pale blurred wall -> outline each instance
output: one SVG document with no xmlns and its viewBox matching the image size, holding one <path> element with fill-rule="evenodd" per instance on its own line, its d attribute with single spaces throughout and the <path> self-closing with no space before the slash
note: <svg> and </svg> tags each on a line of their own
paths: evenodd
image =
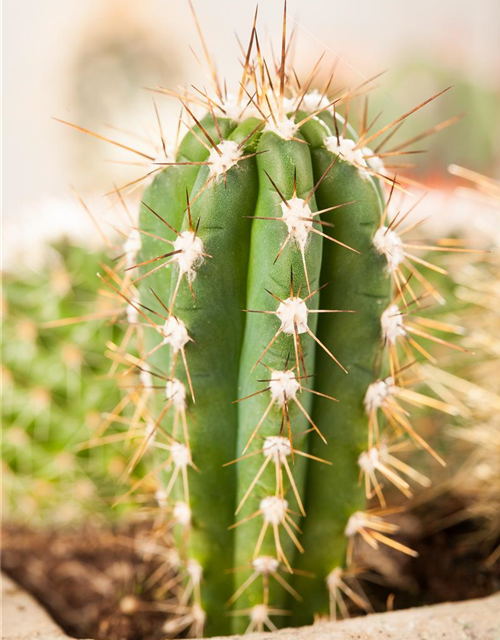
<svg viewBox="0 0 500 640">
<path fill-rule="evenodd" d="M 110 7 L 112 0 L 3 0 L 3 57 L 4 67 L 3 134 L 3 210 L 9 218 L 33 206 L 34 215 L 38 200 L 68 194 L 68 185 L 85 186 L 70 161 L 72 146 L 79 135 L 51 121 L 51 115 L 74 120 L 78 111 L 69 91 L 75 49 L 100 25 L 101 17 Z M 448 61 L 491 84 L 499 82 L 500 4 L 499 0 L 375 0 L 289 0 L 290 29 L 295 25 L 299 38 L 298 66 L 306 65 L 326 47 L 343 58 L 344 70 L 361 79 L 382 69 L 394 67 L 406 52 L 418 50 L 441 61 Z M 165 40 L 183 73 L 189 73 L 189 82 L 204 82 L 188 46 L 192 44 L 200 48 L 186 2 L 179 0 L 119 0 L 120 7 L 139 17 L 141 24 Z M 218 62 L 219 71 L 231 81 L 237 73 L 235 31 L 245 40 L 248 36 L 255 0 L 194 0 L 210 49 Z M 279 38 L 282 7 L 282 0 L 268 0 L 260 3 L 260 26 L 262 37 Z M 145 109 L 139 118 L 152 118 L 151 95 L 139 89 L 143 83 L 138 82 L 138 106 Z M 161 108 L 166 109 L 167 99 L 160 97 Z"/>
</svg>

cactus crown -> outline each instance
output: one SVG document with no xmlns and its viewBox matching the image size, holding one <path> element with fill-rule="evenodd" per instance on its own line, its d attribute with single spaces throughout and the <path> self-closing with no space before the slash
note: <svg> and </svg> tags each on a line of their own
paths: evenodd
<svg viewBox="0 0 500 640">
<path fill-rule="evenodd" d="M 405 193 L 412 180 L 393 173 L 390 163 L 417 139 L 387 150 L 392 133 L 406 117 L 438 96 L 431 98 L 375 133 L 362 115 L 357 133 L 349 124 L 350 107 L 372 88 L 373 80 L 330 98 L 331 77 L 321 90 L 310 91 L 321 63 L 300 83 L 288 59 L 285 4 L 281 57 L 275 66 L 261 54 L 255 15 L 237 95 L 230 95 L 218 78 L 202 37 L 212 90 L 179 94 L 188 131 L 172 155 L 162 138 L 163 153 L 148 155 L 148 185 L 142 197 L 138 229 L 132 228 L 124 247 L 119 284 L 110 277 L 106 282 L 126 304 L 128 318 L 137 333 L 138 354 L 117 350 L 116 359 L 141 375 L 132 399 L 135 423 L 144 425 L 144 439 L 129 465 L 131 471 L 147 451 L 152 470 L 120 500 L 153 483 L 161 517 L 156 528 L 172 532 L 180 551 L 175 560 L 185 587 L 170 632 L 177 633 L 190 626 L 192 635 L 263 629 L 312 621 L 315 614 L 347 612 L 346 599 L 367 610 L 370 603 L 349 582 L 355 540 L 360 537 L 375 549 L 383 543 L 412 556 L 415 552 L 392 538 L 398 527 L 386 520 L 385 484 L 390 483 L 409 497 L 412 483 L 429 484 L 427 479 L 398 457 L 404 436 L 442 461 L 409 422 L 408 406 L 430 406 L 453 414 L 450 404 L 410 389 L 406 374 L 418 356 L 431 357 L 421 340 L 448 344 L 432 332 L 454 330 L 421 317 L 423 297 L 441 298 L 422 271 L 434 266 L 419 256 L 430 247 L 406 240 L 415 225 L 406 220 L 410 210 L 393 214 L 395 193 Z M 381 508 L 367 510 L 367 499 L 375 497 Z M 120 190 L 135 189 L 140 180 Z M 196 116 L 199 105 L 206 115 Z"/>
</svg>

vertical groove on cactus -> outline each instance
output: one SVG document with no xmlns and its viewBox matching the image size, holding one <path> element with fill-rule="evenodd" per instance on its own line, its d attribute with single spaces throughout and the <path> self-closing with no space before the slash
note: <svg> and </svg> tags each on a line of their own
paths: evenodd
<svg viewBox="0 0 500 640">
<path fill-rule="evenodd" d="M 223 89 L 203 41 L 212 90 L 178 95 L 192 123 L 173 158 L 154 162 L 153 180 L 143 193 L 138 226 L 130 231 L 121 263 L 127 275 L 118 291 L 110 278 L 108 283 L 126 302 L 128 316 L 144 339 L 137 355 L 121 356 L 121 362 L 140 373 L 137 419 L 148 424 L 144 439 L 131 462 L 132 468 L 149 448 L 152 470 L 126 493 L 127 497 L 152 480 L 157 488 L 157 502 L 179 546 L 175 561 L 186 586 L 167 632 L 214 635 L 312 622 L 315 615 L 347 615 L 346 599 L 369 611 L 369 601 L 349 583 L 356 537 L 376 548 L 383 543 L 411 556 L 416 553 L 393 538 L 398 527 L 384 519 L 386 503 L 382 479 L 410 497 L 412 482 L 427 486 L 430 481 L 398 457 L 403 436 L 443 462 L 410 424 L 408 407 L 427 406 L 453 414 L 457 410 L 446 401 L 411 390 L 405 374 L 417 358 L 431 357 L 422 340 L 455 347 L 434 333 L 455 328 L 422 317 L 421 298 L 442 299 L 421 269 L 439 269 L 420 256 L 422 251 L 457 249 L 414 244 L 405 237 L 417 224 L 406 219 L 412 210 L 394 215 L 394 193 L 405 192 L 412 181 L 403 175 L 394 176 L 388 164 L 406 148 L 404 144 L 385 151 L 394 131 L 404 119 L 440 95 L 434 96 L 374 133 L 362 105 L 357 134 L 348 122 L 351 105 L 370 90 L 373 80 L 329 100 L 331 77 L 322 91 L 310 91 L 320 62 L 302 84 L 287 63 L 286 2 L 281 57 L 274 70 L 264 59 L 254 22 L 237 97 Z M 207 110 L 200 120 L 193 111 L 200 104 Z M 368 499 L 374 497 L 381 508 L 368 509 Z"/>
<path fill-rule="evenodd" d="M 296 222 L 298 230 L 316 209 L 313 191 L 314 183 L 309 151 L 302 142 L 283 139 L 270 130 L 262 134 L 258 147 L 263 153 L 258 156 L 259 190 L 257 207 L 252 227 L 249 276 L 246 296 L 247 320 L 239 370 L 239 397 L 251 396 L 239 403 L 237 456 L 244 456 L 237 464 L 238 496 L 235 567 L 243 567 L 260 558 L 271 556 L 289 570 L 296 550 L 302 548 L 297 538 L 296 523 L 303 508 L 295 496 L 302 495 L 306 458 L 293 454 L 294 450 L 307 452 L 307 432 L 312 395 L 300 390 L 311 386 L 306 374 L 314 368 L 314 342 L 307 332 L 316 330 L 317 315 L 310 313 L 318 308 L 319 296 L 313 294 L 319 283 L 322 238 L 306 230 L 302 245 L 282 221 L 292 206 L 300 206 Z M 257 580 L 245 589 L 237 603 L 239 611 L 262 603 L 262 583 Z M 283 588 L 275 582 L 270 588 L 274 603 L 283 601 Z M 236 573 L 235 587 L 239 589 L 248 577 L 247 570 Z M 274 445 L 284 447 L 285 454 L 273 452 L 273 443 L 267 437 L 283 438 Z M 236 627 L 244 631 L 249 623 L 236 617 Z M 312 292 L 308 292 L 304 265 Z M 294 472 L 287 475 L 285 465 Z M 295 492 L 289 485 L 292 476 Z"/>
<path fill-rule="evenodd" d="M 328 308 L 338 308 L 347 301 L 358 313 L 353 316 L 340 315 L 320 317 L 319 337 L 332 352 L 336 353 L 348 372 L 347 377 L 323 353 L 319 353 L 316 367 L 318 391 L 337 395 L 341 402 L 334 404 L 319 396 L 315 404 L 313 418 L 327 440 L 327 445 L 312 441 L 312 453 L 327 458 L 333 465 L 310 465 L 306 498 L 308 517 L 304 523 L 304 558 L 298 567 L 313 572 L 314 578 L 298 578 L 295 585 L 303 595 L 305 604 L 297 609 L 296 622 L 309 621 L 312 613 L 325 608 L 329 598 L 324 582 L 330 572 L 343 565 L 347 542 L 344 531 L 349 515 L 365 506 L 365 492 L 358 482 L 358 457 L 368 446 L 367 419 L 362 401 L 370 383 L 380 375 L 382 364 L 382 341 L 380 319 L 390 300 L 391 288 L 384 258 L 378 254 L 372 241 L 382 219 L 383 205 L 373 180 L 343 158 L 339 159 L 317 191 L 318 206 L 322 209 L 351 201 L 351 206 L 333 211 L 330 219 L 335 225 L 335 237 L 358 250 L 359 254 L 344 251 L 329 242 L 325 248 L 322 269 L 322 281 L 331 283 L 322 293 L 322 302 Z M 312 150 L 313 164 L 316 175 L 321 175 L 334 157 L 328 146 L 331 138 L 327 137 L 324 146 Z M 325 510 L 325 491 L 329 491 L 328 506 Z"/>
</svg>

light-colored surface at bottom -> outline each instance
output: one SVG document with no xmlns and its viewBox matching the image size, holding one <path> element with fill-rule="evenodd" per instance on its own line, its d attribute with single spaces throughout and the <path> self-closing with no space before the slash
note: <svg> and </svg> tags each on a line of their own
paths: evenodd
<svg viewBox="0 0 500 640">
<path fill-rule="evenodd" d="M 313 626 L 296 629 L 285 629 L 275 633 L 253 634 L 247 638 L 269 640 L 481 640 L 500 640 L 500 593 L 484 599 L 455 603 L 449 603 L 357 618 L 336 623 L 324 623 Z M 62 632 L 43 609 L 25 592 L 5 576 L 2 576 L 2 640 L 67 640 L 67 636 Z"/>
<path fill-rule="evenodd" d="M 462 602 L 448 603 L 360 617 L 335 623 L 324 623 L 296 629 L 284 629 L 274 633 L 265 633 L 245 636 L 254 640 L 335 640 L 500 640 L 500 593 L 487 598 Z"/>
<path fill-rule="evenodd" d="M 67 640 L 68 638 L 59 628 L 45 611 L 32 597 L 2 573 L 2 640 Z"/>
</svg>

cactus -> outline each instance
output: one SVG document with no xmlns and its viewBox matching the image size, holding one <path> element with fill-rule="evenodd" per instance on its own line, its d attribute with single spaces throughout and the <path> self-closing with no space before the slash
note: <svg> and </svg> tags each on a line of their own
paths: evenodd
<svg viewBox="0 0 500 640">
<path fill-rule="evenodd" d="M 237 123 L 209 114 L 180 146 L 177 162 L 203 162 L 195 179 L 192 164 L 172 166 L 159 175 L 144 194 L 139 225 L 144 233 L 138 260 L 141 270 L 141 303 L 154 310 L 148 318 L 155 326 L 150 373 L 168 377 L 167 398 L 181 413 L 189 409 L 186 432 L 175 431 L 176 412 L 163 412 L 162 425 L 173 437 L 168 461 L 178 477 L 190 465 L 178 494 L 170 481 L 167 493 L 189 516 L 190 529 L 185 550 L 192 582 L 202 579 L 200 604 L 209 617 L 211 633 L 226 633 L 230 630 L 225 603 L 236 602 L 238 607 L 265 618 L 285 605 L 275 586 L 298 596 L 280 574 L 291 570 L 296 551 L 304 551 L 296 533 L 298 516 L 310 510 L 303 498 L 307 460 L 316 459 L 333 481 L 348 488 L 339 507 L 334 505 L 328 491 L 328 510 L 311 474 L 311 509 L 319 527 L 334 527 L 336 538 L 326 545 L 335 552 L 332 568 L 342 563 L 345 516 L 364 505 L 364 492 L 357 487 L 357 458 L 366 446 L 367 428 L 362 399 L 370 382 L 377 377 L 381 313 L 389 306 L 391 290 L 386 261 L 371 242 L 382 220 L 383 206 L 379 189 L 368 172 L 361 171 L 324 145 L 339 147 L 334 127 L 299 110 L 292 121 L 282 114 L 282 128 L 251 117 Z M 260 579 L 276 578 L 270 589 L 275 606 L 267 611 Z M 173 269 L 160 268 L 149 278 L 150 262 L 160 255 L 170 259 Z M 335 399 L 330 395 L 339 388 L 350 396 L 334 414 Z M 336 223 L 333 235 L 326 235 L 317 211 Z M 341 431 L 350 430 L 342 452 L 333 424 Z M 324 592 L 326 555 L 316 579 Z M 172 242 L 166 252 L 149 232 Z M 331 279 L 321 299 L 328 302 L 320 310 L 318 290 Z M 341 342 L 344 335 L 353 335 L 358 347 Z M 351 457 L 343 475 L 337 459 Z M 231 573 L 233 566 L 253 565 L 251 570 Z M 344 305 L 349 298 L 358 313 L 356 318 Z M 308 611 L 301 607 L 305 620 L 313 617 L 314 602 Z M 203 135 L 213 146 L 210 155 L 200 140 Z M 362 290 L 352 296 L 353 282 L 359 282 Z M 243 458 L 237 465 L 226 465 L 241 453 Z M 356 414 L 347 412 L 352 405 L 360 407 Z M 312 384 L 312 372 L 317 372 L 318 384 Z M 318 328 L 319 313 L 325 318 Z M 314 438 L 306 434 L 312 426 Z"/>
<path fill-rule="evenodd" d="M 383 543 L 414 557 L 415 552 L 393 538 L 398 526 L 386 521 L 386 502 L 382 479 L 409 497 L 412 483 L 427 485 L 428 480 L 398 457 L 399 441 L 406 436 L 443 464 L 443 460 L 410 424 L 408 408 L 426 405 L 453 415 L 457 408 L 410 388 L 408 370 L 417 356 L 430 357 L 421 340 L 454 347 L 432 331 L 451 331 L 450 326 L 422 318 L 421 297 L 441 297 L 421 271 L 434 266 L 418 255 L 429 246 L 413 244 L 406 236 L 416 226 L 405 220 L 410 211 L 394 214 L 394 195 L 413 183 L 405 175 L 394 176 L 390 163 L 405 147 L 383 151 L 396 127 L 439 93 L 373 134 L 365 116 L 359 118 L 357 133 L 349 123 L 350 104 L 370 90 L 372 80 L 331 100 L 327 96 L 331 79 L 322 91 L 309 91 L 320 63 L 301 85 L 287 65 L 286 2 L 281 59 L 274 78 L 263 58 L 254 20 L 237 97 L 223 89 L 203 41 L 213 93 L 178 94 L 191 125 L 174 153 L 162 141 L 161 155 L 137 153 L 151 161 L 146 178 L 152 180 L 143 193 L 138 226 L 130 230 L 118 268 L 120 286 L 107 277 L 106 282 L 127 303 L 127 316 L 142 338 L 138 355 L 120 356 L 120 362 L 140 373 L 138 414 L 149 427 L 129 469 L 148 452 L 150 471 L 119 500 L 127 499 L 148 483 L 155 483 L 157 500 L 179 547 L 178 566 L 186 590 L 166 631 L 174 634 L 190 627 L 192 635 L 212 635 L 311 622 L 316 615 L 347 613 L 346 599 L 367 610 L 370 603 L 348 581 L 356 537 L 361 537 L 375 549 Z M 207 112 L 199 119 L 194 112 L 200 103 Z M 373 496 L 381 508 L 366 508 Z"/>
</svg>

